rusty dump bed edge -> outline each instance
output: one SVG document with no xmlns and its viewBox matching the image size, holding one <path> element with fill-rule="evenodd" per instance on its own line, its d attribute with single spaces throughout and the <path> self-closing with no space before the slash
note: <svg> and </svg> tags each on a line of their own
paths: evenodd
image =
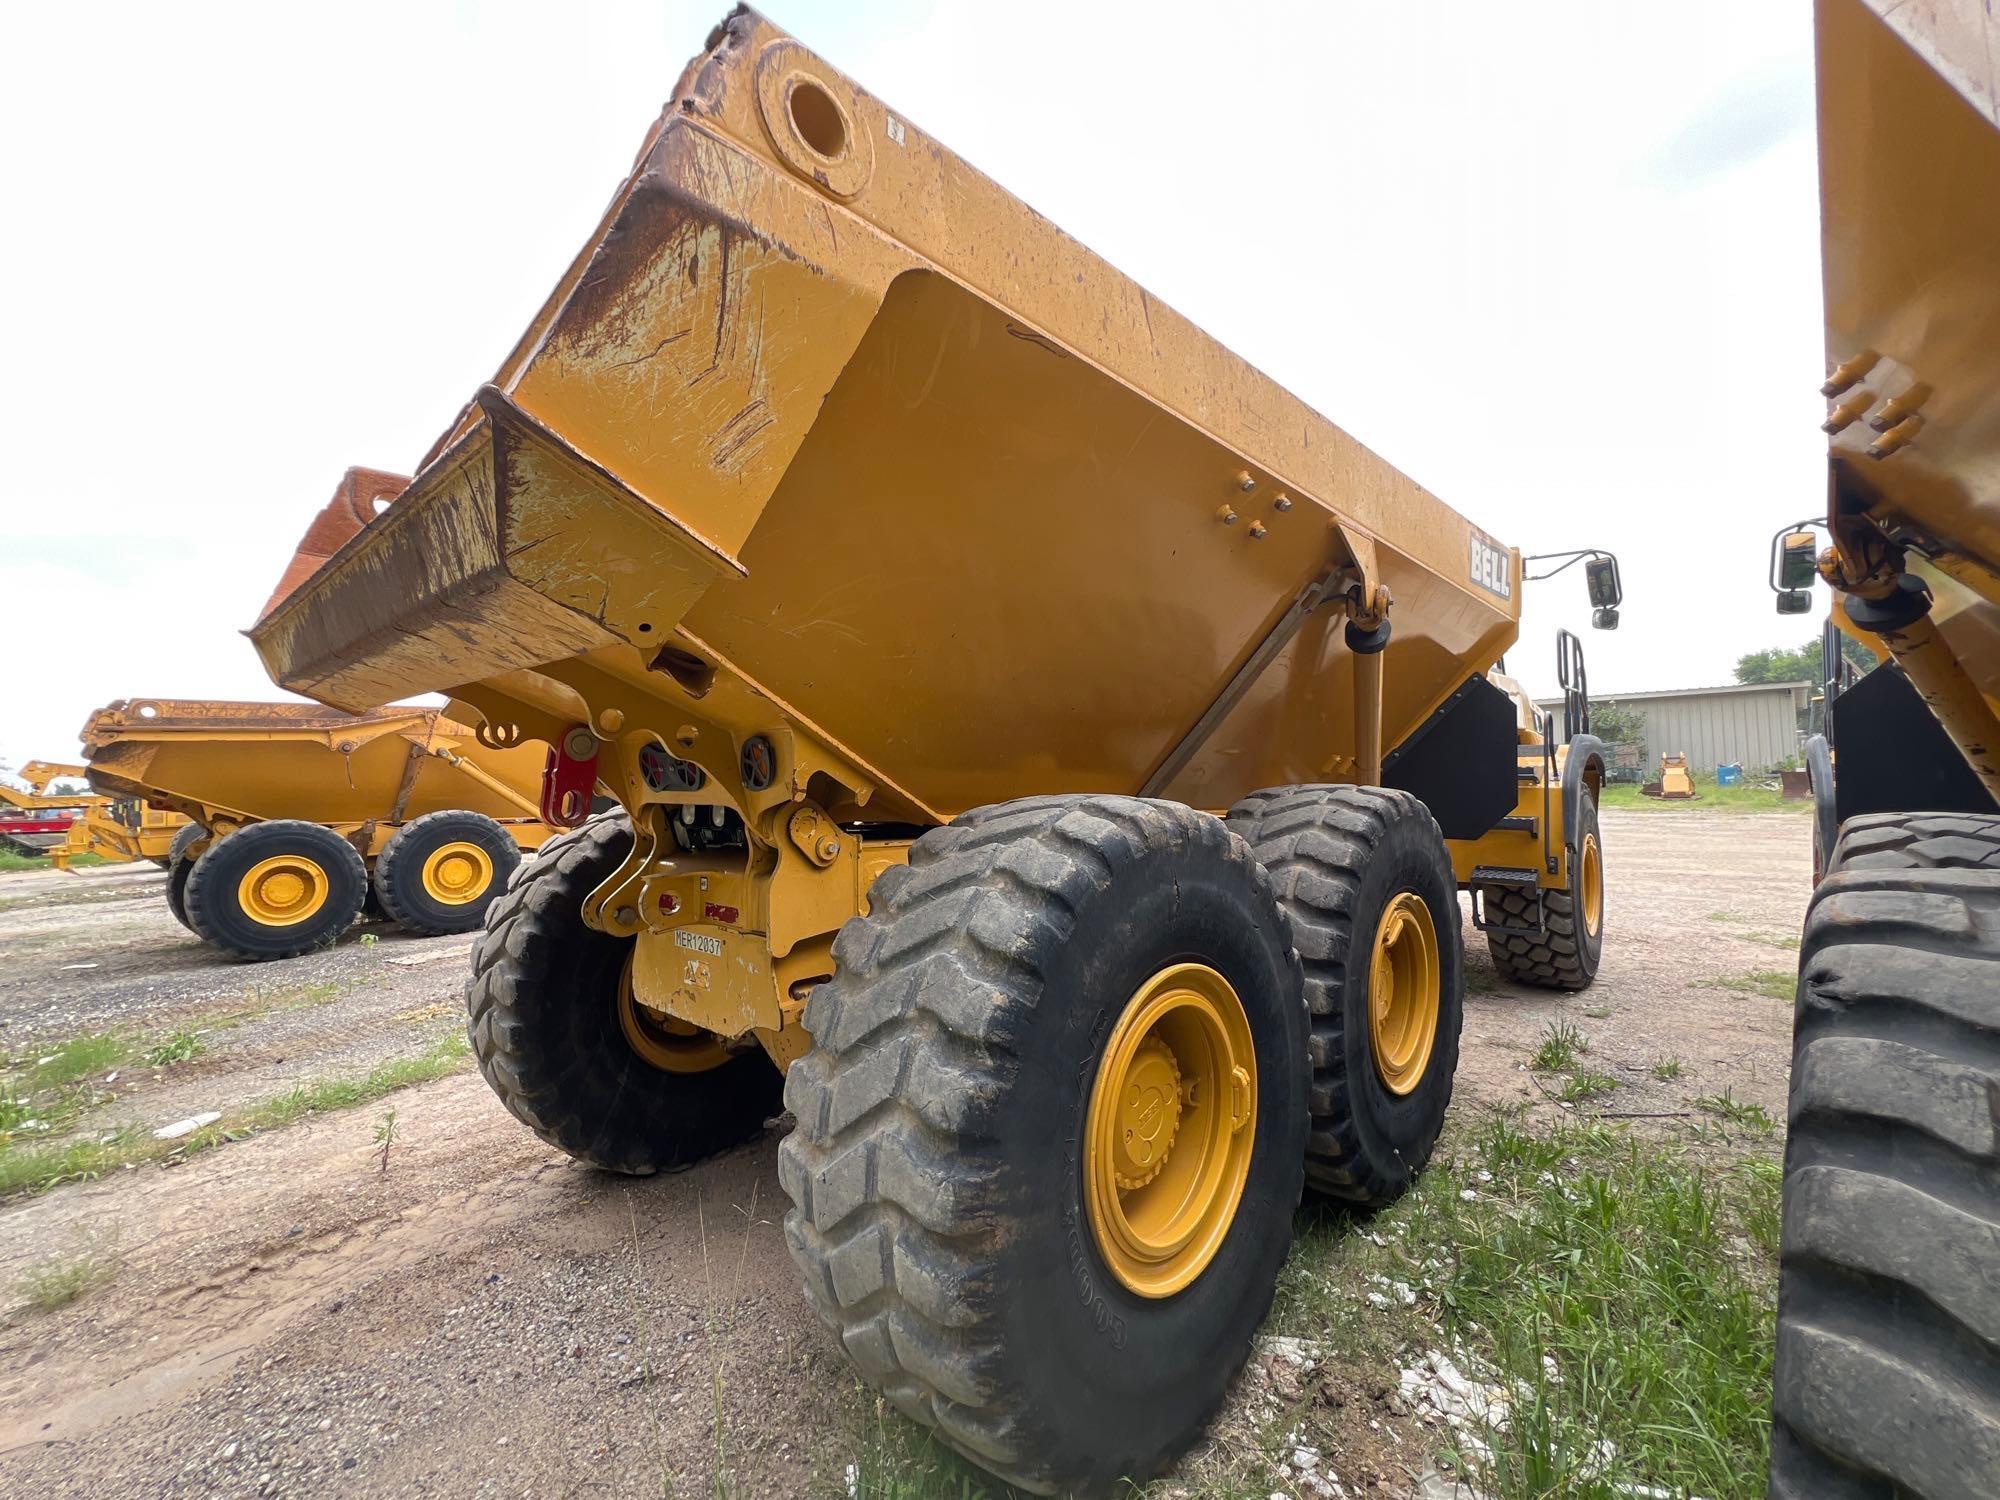
<svg viewBox="0 0 2000 1500">
<path fill-rule="evenodd" d="M 1392 746 L 1516 638 L 1519 558 L 752 11 L 737 11 L 689 67 L 594 234 L 500 370 L 446 433 L 402 496 L 333 550 L 323 524 L 250 636 L 277 682 L 347 709 L 597 654 L 629 653 L 640 677 L 668 651 L 752 683 L 787 719 L 814 723 L 875 781 L 905 786 L 910 804 L 945 809 L 1043 789 L 1137 790 L 1211 708 L 1299 596 L 1331 576 L 1394 596 L 1382 732 Z M 1349 663 L 1333 611 L 1319 611 L 1259 673 L 1166 793 L 1209 803 L 1236 788 L 1333 776 L 1354 763 Z"/>
<path fill-rule="evenodd" d="M 87 750 L 93 749 L 128 730 L 147 734 L 179 732 L 201 734 L 234 731 L 294 731 L 325 734 L 348 728 L 374 728 L 401 723 L 434 722 L 442 712 L 436 707 L 391 705 L 354 714 L 315 703 L 272 703 L 244 701 L 141 698 L 118 700 L 92 713 L 80 736 Z"/>
</svg>

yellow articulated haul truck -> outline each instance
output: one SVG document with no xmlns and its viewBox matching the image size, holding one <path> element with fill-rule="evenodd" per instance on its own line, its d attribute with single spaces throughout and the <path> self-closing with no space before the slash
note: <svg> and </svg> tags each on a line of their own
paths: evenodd
<svg viewBox="0 0 2000 1500">
<path fill-rule="evenodd" d="M 1773 568 L 1782 613 L 1809 610 L 1815 575 L 1833 586 L 1835 625 L 1878 653 L 1880 665 L 1844 689 L 1838 649 L 1827 656 L 1828 736 L 1809 743 L 1820 872 L 1801 946 L 1786 1160 L 1770 1493 L 1779 1500 L 1874 1496 L 1966 1500 L 2000 1494 L 2000 554 L 2000 122 L 1994 90 L 2000 23 L 1980 0 L 1915 5 L 1819 0 L 1817 26 L 1829 481 L 1823 514 L 1777 538 Z"/>
<path fill-rule="evenodd" d="M 37 760 L 23 764 L 16 773 L 26 791 L 0 781 L 0 849 L 32 859 L 63 850 L 74 829 L 91 810 L 103 807 L 107 799 L 84 793 L 51 791 L 56 780 L 84 778 L 85 767 Z"/>
<path fill-rule="evenodd" d="M 370 905 L 412 931 L 434 934 L 474 930 L 518 863 L 521 851 L 537 849 L 553 832 L 538 816 L 537 794 L 546 750 L 540 746 L 487 744 L 437 708 L 391 707 L 356 716 L 308 704 L 123 700 L 93 714 L 82 732 L 92 788 L 188 818 L 169 850 L 167 901 L 175 916 L 200 936 L 234 956 L 255 960 L 290 957 L 334 941 Z"/>
<path fill-rule="evenodd" d="M 47 855 L 53 867 L 67 871 L 74 856 L 87 853 L 117 864 L 145 859 L 167 868 L 174 839 L 188 820 L 180 815 L 152 808 L 136 798 L 115 799 L 89 793 L 50 793 L 50 784 L 60 779 L 87 781 L 87 765 L 36 760 L 23 765 L 17 774 L 30 788 L 25 793 L 0 783 L 0 847 L 31 857 Z"/>
<path fill-rule="evenodd" d="M 1468 889 L 1505 973 L 1575 989 L 1595 975 L 1606 925 L 1595 805 L 1604 757 L 1579 720 L 1564 759 L 1492 668 L 1518 634 L 1522 561 L 764 20 L 739 9 L 690 66 L 596 230 L 518 344 L 380 515 L 331 506 L 252 638 L 276 682 L 351 712 L 418 690 L 446 690 L 479 710 L 491 735 L 549 743 L 543 812 L 578 829 L 546 847 L 490 911 L 469 986 L 471 1040 L 495 1091 L 529 1128 L 580 1160 L 631 1173 L 685 1166 L 758 1132 L 783 1099 L 795 1122 L 779 1153 L 788 1238 L 813 1305 L 866 1379 L 976 1462 L 1030 1489 L 1098 1492 L 1160 1471 L 1216 1408 L 1270 1302 L 1303 1185 L 1363 1205 L 1397 1197 L 1431 1154 L 1453 1085 L 1464 985 L 1459 889 Z M 1590 557 L 1595 602 L 1615 619 L 1616 564 Z M 583 822 L 599 781 L 623 812 Z"/>
<path fill-rule="evenodd" d="M 53 865 L 66 870 L 77 854 L 90 854 L 112 863 L 126 863 L 144 860 L 169 869 L 177 840 L 184 844 L 195 835 L 185 833 L 191 820 L 178 813 L 153 807 L 141 799 L 129 797 L 115 800 L 97 799 L 71 826 L 65 844 L 50 851 Z"/>
</svg>

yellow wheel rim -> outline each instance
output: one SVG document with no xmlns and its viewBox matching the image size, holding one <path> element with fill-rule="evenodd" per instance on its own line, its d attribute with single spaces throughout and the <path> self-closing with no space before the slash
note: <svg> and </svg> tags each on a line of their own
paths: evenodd
<svg viewBox="0 0 2000 1500">
<path fill-rule="evenodd" d="M 432 899 L 447 905 L 467 904 L 483 896 L 491 886 L 494 870 L 493 860 L 484 848 L 472 842 L 458 841 L 441 846 L 425 860 L 421 873 L 423 888 Z"/>
<path fill-rule="evenodd" d="M 1390 1092 L 1407 1096 L 1425 1075 L 1434 1046 L 1440 1013 L 1441 971 L 1439 943 L 1431 911 L 1419 895 L 1407 891 L 1396 894 L 1385 907 L 1375 933 L 1369 976 L 1371 1042 L 1378 1077 Z"/>
<path fill-rule="evenodd" d="M 1257 1077 L 1249 1021 L 1238 994 L 1221 974 L 1204 964 L 1178 963 L 1158 971 L 1129 1001 L 1106 1043 L 1091 1094 L 1086 1123 L 1085 1200 L 1095 1244 L 1109 1269 L 1128 1290 L 1147 1298 L 1164 1298 L 1183 1290 L 1201 1274 L 1226 1239 L 1248 1177 L 1255 1131 Z"/>
<path fill-rule="evenodd" d="M 645 1062 L 666 1072 L 689 1074 L 709 1071 L 730 1060 L 731 1054 L 715 1034 L 678 1019 L 655 1012 L 637 1002 L 631 982 L 631 967 L 629 959 L 621 972 L 618 999 L 619 1022 L 626 1041 Z"/>
<path fill-rule="evenodd" d="M 1595 833 L 1585 836 L 1581 853 L 1581 895 L 1585 928 L 1591 936 L 1597 935 L 1601 926 L 1603 911 L 1603 879 L 1600 847 Z"/>
<path fill-rule="evenodd" d="M 243 875 L 238 886 L 239 905 L 250 918 L 262 926 L 277 928 L 291 927 L 309 919 L 323 907 L 329 895 L 329 879 L 323 866 L 305 855 L 283 854 L 260 861 Z"/>
</svg>

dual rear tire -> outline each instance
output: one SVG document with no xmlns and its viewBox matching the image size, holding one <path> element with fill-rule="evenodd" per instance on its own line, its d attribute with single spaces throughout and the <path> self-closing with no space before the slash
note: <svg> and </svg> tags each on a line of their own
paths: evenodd
<svg viewBox="0 0 2000 1500">
<path fill-rule="evenodd" d="M 1104 1493 L 1162 1471 L 1218 1408 L 1269 1308 L 1306 1181 L 1351 1202 L 1382 1203 L 1401 1193 L 1432 1151 L 1450 1093 L 1462 997 L 1460 927 L 1450 864 L 1436 826 L 1414 797 L 1375 789 L 1305 787 L 1257 795 L 1223 821 L 1178 804 L 1113 796 L 1038 797 L 974 811 L 925 835 L 871 887 L 868 912 L 840 930 L 834 977 L 814 989 L 803 1018 L 814 1045 L 782 1081 L 795 1126 L 779 1147 L 779 1179 L 793 1203 L 784 1230 L 813 1306 L 856 1366 L 892 1403 L 988 1470 L 1030 1490 Z M 471 1038 L 483 1072 L 508 1108 L 543 1140 L 590 1164 L 634 1174 L 682 1167 L 757 1133 L 778 1105 L 779 1074 L 757 1051 L 684 1072 L 649 1063 L 621 1008 L 631 944 L 584 928 L 580 904 L 621 863 L 632 835 L 622 819 L 603 819 L 545 848 L 492 909 L 468 990 Z"/>
<path fill-rule="evenodd" d="M 1305 1183 L 1361 1203 L 1393 1199 L 1429 1156 L 1449 1097 L 1462 983 L 1456 891 L 1437 827 L 1415 798 L 1373 788 L 1299 787 L 1254 796 L 1221 821 L 1176 804 L 1110 796 L 1036 798 L 977 811 L 923 837 L 871 890 L 871 911 L 841 931 L 835 978 L 814 992 L 805 1019 L 815 1044 L 786 1082 L 796 1127 L 780 1148 L 780 1181 L 794 1202 L 785 1230 L 814 1306 L 855 1364 L 897 1406 L 983 1466 L 1027 1490 L 1102 1493 L 1150 1478 L 1171 1462 L 1219 1406 L 1267 1313 Z"/>
<path fill-rule="evenodd" d="M 474 931 L 520 861 L 513 837 L 495 820 L 467 811 L 445 811 L 422 816 L 399 827 L 386 843 L 372 876 L 356 847 L 327 827 L 295 819 L 253 823 L 215 841 L 197 858 L 188 846 L 206 834 L 193 824 L 178 837 L 169 858 L 167 902 L 174 915 L 198 935 L 237 958 L 259 961 L 292 957 L 331 945 L 360 917 L 372 897 L 399 925 L 425 936 Z"/>
</svg>

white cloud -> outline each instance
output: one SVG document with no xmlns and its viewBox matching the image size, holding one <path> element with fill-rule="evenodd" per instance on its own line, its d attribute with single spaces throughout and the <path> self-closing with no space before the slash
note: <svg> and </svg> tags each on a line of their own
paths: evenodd
<svg viewBox="0 0 2000 1500">
<path fill-rule="evenodd" d="M 792 4 L 781 19 L 806 42 L 1497 535 L 1531 549 L 1608 544 L 1623 556 L 1629 600 L 1621 633 L 1588 637 L 1594 686 L 1622 690 L 1726 680 L 1735 654 L 1807 633 L 1772 616 L 1762 580 L 1764 538 L 1819 502 L 1820 355 L 1807 6 L 1085 5 Z M 12 312 L 0 390 L 10 440 L 0 581 L 9 665 L 0 758 L 67 755 L 87 710 L 116 696 L 271 696 L 241 629 L 251 621 L 307 520 L 348 463 L 408 469 L 504 352 L 583 238 L 720 4 L 414 5 L 368 0 L 329 11 L 259 5 L 36 7 L 15 17 L 1 108 L 14 230 L 0 251 Z M 1538 690 L 1550 684 L 1554 625 L 1583 626 L 1582 586 L 1568 575 L 1530 607 L 1513 664 Z"/>
</svg>

